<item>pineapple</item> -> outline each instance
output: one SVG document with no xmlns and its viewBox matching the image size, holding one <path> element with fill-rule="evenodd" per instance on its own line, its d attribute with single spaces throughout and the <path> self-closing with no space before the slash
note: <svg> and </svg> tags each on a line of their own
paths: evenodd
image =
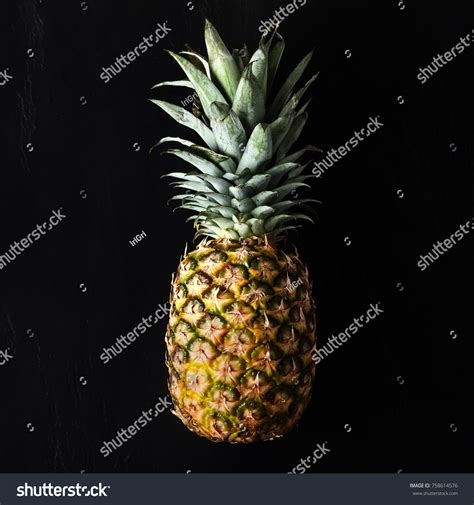
<svg viewBox="0 0 474 505">
<path fill-rule="evenodd" d="M 180 86 L 193 89 L 199 98 L 192 113 L 178 106 L 159 100 L 151 100 L 178 122 L 196 132 L 206 146 L 176 137 L 166 137 L 157 143 L 173 142 L 180 145 L 166 151 L 193 165 L 194 171 L 169 173 L 175 187 L 185 191 L 173 197 L 185 209 L 192 210 L 196 234 L 201 240 L 194 251 L 185 254 L 172 281 L 170 317 L 166 337 L 169 386 L 175 413 L 190 430 L 215 442 L 245 443 L 281 437 L 295 426 L 310 400 L 315 368 L 311 353 L 316 341 L 315 310 L 307 268 L 295 253 L 287 252 L 279 245 L 286 232 L 295 228 L 295 221 L 312 219 L 300 210 L 315 200 L 294 198 L 295 190 L 308 186 L 304 181 L 311 176 L 302 174 L 306 165 L 298 163 L 306 151 L 318 150 L 311 145 L 289 154 L 307 120 L 307 104 L 299 103 L 316 76 L 294 93 L 294 88 L 310 62 L 312 52 L 304 57 L 270 101 L 270 92 L 284 48 L 284 39 L 276 32 L 262 37 L 258 48 L 251 56 L 246 48 L 230 53 L 213 25 L 206 20 L 205 37 L 208 59 L 189 48 L 180 54 L 170 53 L 186 74 L 186 79 L 160 83 L 153 87 Z"/>
</svg>

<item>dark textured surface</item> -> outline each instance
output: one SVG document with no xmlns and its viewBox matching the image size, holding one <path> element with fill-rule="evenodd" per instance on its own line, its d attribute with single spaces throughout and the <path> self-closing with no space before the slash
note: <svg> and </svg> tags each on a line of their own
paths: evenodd
<svg viewBox="0 0 474 505">
<path fill-rule="evenodd" d="M 316 180 L 310 194 L 322 201 L 317 227 L 305 226 L 293 239 L 311 272 L 317 309 L 320 346 L 378 301 L 385 312 L 318 365 L 314 396 L 298 428 L 280 441 L 241 447 L 213 444 L 187 431 L 167 410 L 106 459 L 98 449 L 167 394 L 163 319 L 107 365 L 100 360 L 100 353 L 168 299 L 170 277 L 193 233 L 184 213 L 172 213 L 166 202 L 172 193 L 160 175 L 185 164 L 146 151 L 163 135 L 185 136 L 184 131 L 145 99 L 154 95 L 171 101 L 184 100 L 187 90 L 165 89 L 156 94 L 148 89 L 161 80 L 181 78 L 181 71 L 162 49 L 180 50 L 186 42 L 203 51 L 203 16 L 210 16 L 230 45 L 257 44 L 259 23 L 285 1 L 150 2 L 16 0 L 1 5 L 0 73 L 7 67 L 13 79 L 0 88 L 2 154 L 0 192 L 0 255 L 62 206 L 67 218 L 0 271 L 0 351 L 9 348 L 14 358 L 0 367 L 0 471 L 265 472 L 288 472 L 325 441 L 331 452 L 307 470 L 321 472 L 420 472 L 473 471 L 472 457 L 472 325 L 467 321 L 471 308 L 472 239 L 467 236 L 422 273 L 417 266 L 418 258 L 472 217 L 472 62 L 474 51 L 472 45 L 422 85 L 416 76 L 439 53 L 447 51 L 472 30 L 472 2 L 408 2 L 398 2 L 310 0 L 281 24 L 287 46 L 282 67 L 284 76 L 313 45 L 317 49 L 311 69 L 322 71 L 314 89 L 304 141 L 328 149 L 339 147 L 378 114 L 384 126 Z M 166 19 L 173 31 L 106 84 L 99 78 L 102 68 L 132 49 Z M 133 248 L 128 241 L 144 230 L 147 237 Z"/>
</svg>

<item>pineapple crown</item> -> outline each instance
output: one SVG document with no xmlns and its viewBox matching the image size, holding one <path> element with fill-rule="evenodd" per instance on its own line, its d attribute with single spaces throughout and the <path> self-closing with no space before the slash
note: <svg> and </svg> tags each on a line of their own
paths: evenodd
<svg viewBox="0 0 474 505">
<path fill-rule="evenodd" d="M 303 210 L 317 200 L 292 198 L 298 188 L 309 187 L 304 181 L 312 176 L 302 174 L 306 165 L 297 163 L 307 151 L 320 151 L 312 145 L 288 154 L 302 132 L 308 117 L 307 109 L 310 99 L 300 107 L 300 100 L 316 78 L 317 73 L 300 89 L 294 93 L 294 88 L 310 62 L 313 51 L 306 55 L 291 73 L 273 99 L 269 100 L 271 90 L 285 45 L 283 38 L 275 31 L 262 37 L 257 50 L 251 56 L 246 47 L 231 54 L 212 23 L 206 20 L 205 37 L 208 59 L 190 49 L 177 54 L 168 51 L 186 74 L 187 80 L 168 81 L 157 84 L 152 89 L 164 86 L 179 86 L 193 89 L 199 98 L 200 111 L 194 114 L 179 106 L 160 100 L 151 100 L 179 123 L 195 131 L 207 147 L 176 137 L 164 137 L 153 148 L 166 142 L 177 142 L 181 146 L 165 151 L 190 163 L 197 170 L 166 174 L 176 180 L 172 185 L 186 191 L 171 198 L 181 203 L 179 207 L 193 211 L 192 219 L 197 230 L 196 236 L 204 236 L 239 240 L 253 236 L 267 236 L 274 240 L 279 238 L 288 230 L 296 228 L 299 220 L 312 220 Z"/>
</svg>

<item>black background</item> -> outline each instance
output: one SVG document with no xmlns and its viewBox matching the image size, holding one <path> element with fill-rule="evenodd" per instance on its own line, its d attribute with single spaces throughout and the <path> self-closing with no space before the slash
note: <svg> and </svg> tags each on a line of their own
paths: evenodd
<svg viewBox="0 0 474 505">
<path fill-rule="evenodd" d="M 215 0 L 203 2 L 99 1 L 20 0 L 1 4 L 0 72 L 7 67 L 14 79 L 0 88 L 2 147 L 0 191 L 0 254 L 62 206 L 68 218 L 0 272 L 0 350 L 9 348 L 15 359 L 0 367 L 0 471 L 17 472 L 288 472 L 324 441 L 331 452 L 309 470 L 319 472 L 472 472 L 472 330 L 467 317 L 472 309 L 472 239 L 468 236 L 423 273 L 416 265 L 418 258 L 472 217 L 472 103 L 474 47 L 468 48 L 423 85 L 415 76 L 437 54 L 449 50 L 466 34 L 473 36 L 473 2 L 311 0 L 282 23 L 281 31 L 287 42 L 279 83 L 309 49 L 317 47 L 310 71 L 322 72 L 311 93 L 310 119 L 300 144 L 313 143 L 325 149 L 337 148 L 378 114 L 384 126 L 314 182 L 311 194 L 323 202 L 316 227 L 307 226 L 289 237 L 307 262 L 314 282 L 320 346 L 378 301 L 385 312 L 318 366 L 313 400 L 297 428 L 281 440 L 248 446 L 216 445 L 187 431 L 169 411 L 163 414 L 107 459 L 99 453 L 100 446 L 167 394 L 164 360 L 164 320 L 106 366 L 99 359 L 100 352 L 168 299 L 169 281 L 186 243 L 191 244 L 193 231 L 183 212 L 172 213 L 166 203 L 172 194 L 161 175 L 185 164 L 147 149 L 163 135 L 190 137 L 190 133 L 145 99 L 154 96 L 179 103 L 190 92 L 176 88 L 150 92 L 153 83 L 182 77 L 180 69 L 162 49 L 181 50 L 186 42 L 203 52 L 203 23 L 206 16 L 213 20 L 229 46 L 257 45 L 259 23 L 287 1 Z M 102 69 L 133 48 L 167 19 L 173 32 L 106 84 L 98 78 Z M 148 237 L 133 248 L 128 241 L 143 230 Z"/>
</svg>

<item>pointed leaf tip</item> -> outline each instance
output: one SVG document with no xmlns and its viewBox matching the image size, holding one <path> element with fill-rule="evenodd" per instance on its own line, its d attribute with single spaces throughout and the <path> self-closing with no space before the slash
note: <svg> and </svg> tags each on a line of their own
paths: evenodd
<svg viewBox="0 0 474 505">
<path fill-rule="evenodd" d="M 223 41 L 217 29 L 213 26 L 211 22 L 207 20 L 205 28 L 205 40 L 208 56 L 209 64 L 213 75 L 227 96 L 231 101 L 234 99 L 235 93 L 240 79 L 241 73 L 239 68 L 231 53 Z"/>
</svg>

